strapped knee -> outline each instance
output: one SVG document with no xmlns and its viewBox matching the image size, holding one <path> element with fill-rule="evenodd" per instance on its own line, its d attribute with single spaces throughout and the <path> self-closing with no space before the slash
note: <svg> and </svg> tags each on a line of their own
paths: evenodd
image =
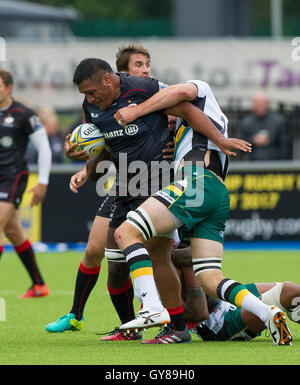
<svg viewBox="0 0 300 385">
<path fill-rule="evenodd" d="M 193 269 L 196 276 L 201 273 L 207 271 L 212 270 L 216 270 L 221 271 L 222 267 L 222 258 L 210 257 L 212 258 L 201 258 L 193 259 L 192 261 L 193 265 Z"/>
<path fill-rule="evenodd" d="M 147 213 L 146 211 L 141 208 L 139 208 L 134 211 L 130 211 L 127 215 L 127 217 L 126 222 L 130 224 L 136 228 L 142 235 L 145 240 L 147 240 L 151 238 L 156 236 L 157 234 L 151 219 Z"/>
</svg>

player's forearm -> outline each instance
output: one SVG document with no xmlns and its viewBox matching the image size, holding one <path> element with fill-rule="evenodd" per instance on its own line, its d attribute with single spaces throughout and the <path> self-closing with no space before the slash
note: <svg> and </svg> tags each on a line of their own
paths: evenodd
<svg viewBox="0 0 300 385">
<path fill-rule="evenodd" d="M 192 103 L 187 102 L 183 102 L 172 108 L 167 109 L 166 113 L 180 117 L 188 123 L 188 125 L 205 136 L 218 146 L 224 139 L 223 135 L 216 127 L 211 121 L 199 108 L 195 107 Z"/>
<path fill-rule="evenodd" d="M 87 173 L 88 179 L 93 180 L 91 181 L 96 181 L 98 178 L 96 174 L 96 168 L 99 160 L 98 156 L 93 158 L 92 158 L 87 161 L 84 167 L 85 167 Z"/>
<path fill-rule="evenodd" d="M 89 179 L 95 182 L 96 181 L 102 176 L 105 175 L 98 172 L 97 171 L 97 167 L 98 163 L 104 160 L 109 160 L 110 158 L 109 153 L 105 150 L 103 150 L 99 155 L 95 157 L 88 160 L 85 165 L 87 171 L 87 175 Z"/>
<path fill-rule="evenodd" d="M 190 101 L 194 99 L 197 95 L 197 89 L 194 84 L 190 83 L 181 84 L 170 86 L 161 90 L 155 94 L 150 98 L 136 107 L 138 116 L 140 117 L 159 110 L 163 110 L 168 108 L 174 106 L 182 101 Z"/>
</svg>

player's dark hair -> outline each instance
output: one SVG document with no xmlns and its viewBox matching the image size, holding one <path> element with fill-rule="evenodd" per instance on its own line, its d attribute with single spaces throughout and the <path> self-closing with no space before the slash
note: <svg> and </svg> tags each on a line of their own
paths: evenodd
<svg viewBox="0 0 300 385">
<path fill-rule="evenodd" d="M 105 61 L 101 59 L 93 58 L 86 58 L 79 63 L 76 68 L 73 77 L 73 83 L 77 85 L 78 85 L 83 81 L 91 78 L 94 76 L 99 76 L 99 80 L 101 80 L 103 75 L 106 73 L 113 73 L 113 71 L 110 65 Z"/>
<path fill-rule="evenodd" d="M 127 71 L 129 70 L 128 65 L 129 65 L 130 57 L 132 54 L 141 54 L 146 56 L 150 59 L 150 55 L 146 48 L 145 49 L 142 45 L 136 44 L 131 44 L 129 45 L 120 47 L 116 55 L 116 66 L 118 71 Z"/>
<path fill-rule="evenodd" d="M 7 71 L 0 69 L 0 78 L 2 78 L 3 82 L 6 87 L 13 84 L 13 78 L 11 73 Z"/>
</svg>

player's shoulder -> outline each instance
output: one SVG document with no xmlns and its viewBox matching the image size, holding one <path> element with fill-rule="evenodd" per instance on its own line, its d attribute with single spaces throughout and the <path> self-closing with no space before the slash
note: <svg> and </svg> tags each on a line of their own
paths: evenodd
<svg viewBox="0 0 300 385">
<path fill-rule="evenodd" d="M 158 87 L 159 83 L 157 79 L 149 77 L 147 78 L 143 78 L 135 76 L 132 76 L 124 72 L 119 72 L 121 73 L 117 73 L 120 77 L 120 79 L 121 85 L 123 89 L 134 89 L 141 90 L 146 89 L 150 86 L 156 85 Z"/>
<path fill-rule="evenodd" d="M 22 103 L 17 101 L 14 101 L 12 105 L 13 110 L 16 114 L 20 114 L 22 119 L 23 125 L 24 128 L 27 133 L 30 134 L 42 128 L 43 126 L 39 117 L 36 111 Z"/>
<path fill-rule="evenodd" d="M 7 113 L 18 116 L 21 116 L 25 118 L 29 118 L 31 116 L 36 114 L 34 110 L 33 109 L 18 101 L 14 100 L 13 101 L 13 102 L 9 109 L 8 109 Z"/>
</svg>

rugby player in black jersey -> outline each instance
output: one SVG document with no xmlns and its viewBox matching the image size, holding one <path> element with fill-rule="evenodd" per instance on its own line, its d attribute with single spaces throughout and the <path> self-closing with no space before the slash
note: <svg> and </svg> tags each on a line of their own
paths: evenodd
<svg viewBox="0 0 300 385">
<path fill-rule="evenodd" d="M 24 265 L 32 281 L 32 285 L 25 294 L 20 297 L 24 298 L 41 297 L 49 295 L 49 290 L 47 284 L 45 283 L 39 270 L 33 249 L 29 240 L 23 231 L 18 211 L 27 183 L 28 177 L 28 170 L 26 161 L 24 157 L 29 139 L 38 150 L 38 184 L 33 187 L 29 192 L 33 193 L 31 202 L 31 206 L 40 204 L 44 199 L 47 189 L 51 164 L 51 151 L 46 132 L 34 111 L 22 104 L 12 98 L 13 82 L 13 76 L 8 72 L 0 69 L 0 239 L 0 257 L 3 250 L 3 233 L 9 239 Z"/>
<path fill-rule="evenodd" d="M 81 330 L 83 326 L 84 320 L 83 315 L 86 302 L 96 283 L 99 275 L 101 262 L 103 258 L 108 228 L 109 218 L 114 197 L 105 196 L 100 198 L 100 205 L 90 233 L 86 249 L 78 270 L 72 307 L 70 313 L 51 323 L 46 326 L 46 330 L 53 332 L 63 332 L 66 330 Z M 128 266 L 124 257 L 119 254 L 110 251 L 105 254 L 108 260 L 108 276 L 107 287 L 113 304 L 120 319 L 121 323 L 127 322 L 135 317 L 133 302 L 134 294 Z M 116 66 L 119 72 L 126 72 L 133 76 L 137 76 L 142 78 L 146 78 L 150 76 L 150 54 L 145 48 L 137 44 L 130 44 L 119 49 L 116 55 Z M 87 181 L 88 175 L 92 167 L 88 164 L 93 162 L 98 159 L 93 159 L 77 173 L 71 177 L 70 188 L 74 193 L 78 193 L 78 189 Z M 66 136 L 65 147 L 66 156 L 74 160 L 83 161 L 89 159 L 89 155 L 85 151 L 77 152 L 73 151 L 76 146 L 71 146 L 68 141 L 71 135 Z M 135 340 L 138 336 L 125 336 L 116 328 L 110 335 L 103 337 L 102 340 Z M 88 104 L 84 102 L 85 122 L 92 122 L 91 116 L 97 116 L 101 111 L 97 106 L 93 106 L 94 110 L 89 113 Z M 165 159 L 170 159 L 170 155 L 167 154 L 168 148 L 163 149 Z M 90 175 L 92 181 L 97 179 Z M 161 88 L 165 85 L 161 84 Z"/>
<path fill-rule="evenodd" d="M 123 128 L 115 121 L 114 116 L 118 109 L 133 104 L 138 104 L 147 99 L 159 91 L 158 81 L 154 79 L 141 79 L 120 73 L 114 73 L 108 63 L 99 59 L 85 59 L 77 66 L 73 80 L 80 92 L 84 94 L 87 102 L 85 108 L 89 109 L 92 122 L 98 126 L 104 134 L 111 158 L 118 170 L 119 168 L 119 154 L 126 154 L 128 166 L 133 161 L 140 160 L 149 166 L 153 160 L 162 160 L 162 152 L 169 134 L 167 124 L 167 117 L 161 112 L 155 112 L 133 122 L 134 126 L 130 131 Z M 141 258 L 133 265 L 129 265 L 135 279 L 135 285 L 146 289 L 142 294 L 144 301 L 144 306 L 147 307 L 147 302 L 151 297 L 152 311 L 154 308 L 155 314 L 151 313 L 151 321 L 155 324 L 167 323 L 171 320 L 179 330 L 183 319 L 183 310 L 180 306 L 174 307 L 178 295 L 180 300 L 180 285 L 175 274 L 174 268 L 168 256 L 168 252 L 172 242 L 172 235 L 153 238 L 148 244 L 154 265 L 159 268 L 155 274 L 169 279 L 161 279 L 160 295 L 168 311 L 162 306 L 158 294 L 152 288 L 154 284 L 152 264 L 149 256 Z M 125 220 L 127 213 L 139 205 L 148 196 L 131 196 L 128 190 L 125 196 L 118 195 L 115 204 L 115 208 L 110 222 L 108 235 L 107 248 L 116 250 L 116 244 L 114 238 L 114 229 Z M 241 148 L 243 142 L 237 140 L 233 142 L 222 135 L 202 112 L 188 103 L 183 103 L 181 107 L 187 117 L 196 115 L 200 122 L 199 130 L 211 139 L 216 140 L 222 149 L 229 152 L 230 148 Z M 135 176 L 134 173 L 127 175 L 129 181 Z M 148 174 L 151 178 L 150 169 Z M 169 295 L 172 291 L 173 295 Z"/>
</svg>

